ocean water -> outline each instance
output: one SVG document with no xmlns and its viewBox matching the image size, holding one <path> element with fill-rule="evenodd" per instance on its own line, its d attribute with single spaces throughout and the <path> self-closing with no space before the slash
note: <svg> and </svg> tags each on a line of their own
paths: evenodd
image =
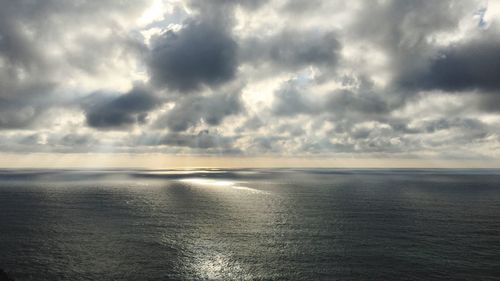
<svg viewBox="0 0 500 281">
<path fill-rule="evenodd" d="M 407 170 L 291 169 L 241 170 L 146 171 L 142 170 L 75 171 L 71 170 L 0 170 L 0 266 L 16 280 L 329 280 L 500 280 L 500 170 Z"/>
</svg>

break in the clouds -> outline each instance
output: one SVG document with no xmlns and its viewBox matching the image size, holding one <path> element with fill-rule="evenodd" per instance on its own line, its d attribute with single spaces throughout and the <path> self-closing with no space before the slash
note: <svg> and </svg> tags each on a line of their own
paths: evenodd
<svg viewBox="0 0 500 281">
<path fill-rule="evenodd" d="M 157 0 L 125 1 L 0 1 L 0 152 L 109 152 L 187 154 L 245 155 L 419 157 L 492 159 L 500 156 L 500 6 L 496 1 L 451 0 L 435 1 L 414 0 L 360 1 Z"/>
</svg>

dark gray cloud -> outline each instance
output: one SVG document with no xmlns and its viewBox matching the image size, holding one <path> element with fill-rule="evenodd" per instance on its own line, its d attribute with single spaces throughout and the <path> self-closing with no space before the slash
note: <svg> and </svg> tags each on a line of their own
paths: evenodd
<svg viewBox="0 0 500 281">
<path fill-rule="evenodd" d="M 282 124 L 284 125 L 280 125 L 276 130 L 278 133 L 287 135 L 291 137 L 296 137 L 304 135 L 306 132 L 303 127 L 296 126 L 293 124 Z"/>
<path fill-rule="evenodd" d="M 0 129 L 13 129 L 24 128 L 28 127 L 39 114 L 39 108 L 35 107 L 16 101 L 11 101 L 4 99 L 0 99 Z"/>
<path fill-rule="evenodd" d="M 363 92 L 356 93 L 349 90 L 339 90 L 329 94 L 324 105 L 326 110 L 334 114 L 341 115 L 351 114 L 350 113 L 367 115 L 371 116 L 376 115 L 383 115 L 389 113 L 391 110 L 388 104 L 381 96 L 376 93 L 372 92 L 367 93 Z"/>
<path fill-rule="evenodd" d="M 341 45 L 334 32 L 323 32 L 315 30 L 307 30 L 303 31 L 295 30 L 285 30 L 276 34 L 265 36 L 246 38 L 243 44 L 242 58 L 245 62 L 256 65 L 268 65 L 271 67 L 277 67 L 292 71 L 304 67 L 312 65 L 328 67 L 334 69 L 339 59 L 339 52 L 341 49 Z"/>
<path fill-rule="evenodd" d="M 423 130 L 428 133 L 433 133 L 445 130 L 456 129 L 463 131 L 474 132 L 474 135 L 480 135 L 485 136 L 489 130 L 488 125 L 481 121 L 473 118 L 466 118 L 454 117 L 452 118 L 441 118 L 427 121 L 423 122 Z"/>
<path fill-rule="evenodd" d="M 102 129 L 116 129 L 125 128 L 131 125 L 145 123 L 149 111 L 158 106 L 158 99 L 148 90 L 142 86 L 135 86 L 130 92 L 116 96 L 105 93 L 95 93 L 86 98 L 83 102 L 87 124 L 91 127 Z"/>
<path fill-rule="evenodd" d="M 166 135 L 161 139 L 160 144 L 164 145 L 186 147 L 202 149 L 208 149 L 215 148 L 225 150 L 231 150 L 233 143 L 234 139 L 229 137 L 225 137 L 207 130 L 204 130 L 196 134 L 170 133 Z"/>
<path fill-rule="evenodd" d="M 337 153 L 354 153 L 355 149 L 353 144 L 345 143 L 333 143 L 327 139 L 322 139 L 312 142 L 306 143 L 300 147 L 300 150 L 313 154 L 325 153 L 326 152 L 339 154 Z"/>
<path fill-rule="evenodd" d="M 211 154 L 212 153 L 237 154 L 242 152 L 235 146 L 235 142 L 238 140 L 238 136 L 226 136 L 215 130 L 202 130 L 196 133 L 189 133 L 171 132 L 159 135 L 155 134 L 150 135 L 146 134 L 139 137 L 134 140 L 134 144 L 141 147 L 169 147 L 175 149 L 192 149 L 192 151 Z"/>
<path fill-rule="evenodd" d="M 166 114 L 156 121 L 155 127 L 162 128 L 168 127 L 169 130 L 176 132 L 184 131 L 203 122 L 208 125 L 213 126 L 219 125 L 228 116 L 239 114 L 244 110 L 240 97 L 239 92 L 231 92 L 227 93 L 223 93 L 206 96 L 188 96 L 178 100 L 174 107 Z"/>
<path fill-rule="evenodd" d="M 447 48 L 439 50 L 438 55 L 431 59 L 429 66 L 423 73 L 418 73 L 408 77 L 404 77 L 398 82 L 404 87 L 435 90 L 436 89 L 447 91 L 483 90 L 488 92 L 500 90 L 500 70 L 498 66 L 500 63 L 500 40 L 496 40 L 495 36 L 486 39 L 452 45 Z"/>
<path fill-rule="evenodd" d="M 483 17 L 488 8 L 482 8 L 480 2 L 447 0 L 434 3 L 427 1 L 371 1 L 362 6 L 352 27 L 354 38 L 380 50 L 387 55 L 389 62 L 388 66 L 393 78 L 387 89 L 384 100 L 395 108 L 404 106 L 409 103 L 419 102 L 421 91 L 468 92 L 475 92 L 477 100 L 469 105 L 481 111 L 500 111 L 500 83 L 497 78 L 500 74 L 497 66 L 500 62 L 498 32 L 497 26 L 488 26 Z M 455 40 L 446 46 L 439 42 L 443 34 L 458 32 L 464 20 L 470 18 L 479 9 L 482 15 L 477 21 L 477 29 L 460 40 Z"/>
<path fill-rule="evenodd" d="M 287 138 L 286 137 L 278 136 L 260 136 L 253 138 L 252 142 L 248 148 L 254 151 L 258 151 L 260 153 L 278 153 L 283 150 L 282 149 L 283 145 Z"/>
<path fill-rule="evenodd" d="M 238 45 L 233 37 L 231 29 L 232 21 L 232 1 L 205 1 L 193 3 L 199 8 L 199 14 L 185 21 L 182 28 L 178 31 L 167 30 L 163 34 L 152 39 L 152 46 L 148 64 L 153 84 L 160 86 L 166 86 L 172 90 L 177 90 L 183 92 L 191 92 L 199 89 L 203 86 L 216 86 L 233 79 L 236 74 L 238 63 L 237 59 Z"/>
<path fill-rule="evenodd" d="M 500 110 L 500 78 L 500 67 L 500 42 L 495 34 L 485 33 L 482 38 L 467 42 L 452 45 L 438 51 L 438 55 L 429 60 L 427 67 L 416 73 L 408 73 L 404 76 L 400 77 L 397 83 L 403 88 L 415 90 L 440 90 L 450 92 L 476 91 L 480 96 L 478 106 L 483 109 L 491 111 L 495 111 Z"/>
<path fill-rule="evenodd" d="M 436 42 L 442 34 L 448 32 L 456 32 L 465 16 L 470 15 L 474 9 L 473 1 L 464 1 L 448 0 L 433 2 L 422 0 L 413 1 L 407 0 L 399 1 L 369 1 L 363 5 L 356 16 L 354 23 L 351 27 L 353 38 L 362 42 L 368 46 L 382 51 L 388 58 L 388 67 L 393 77 L 393 91 L 395 95 L 394 99 L 404 100 L 415 96 L 416 91 L 400 87 L 401 84 L 418 84 L 419 82 L 411 81 L 413 77 L 428 67 L 428 59 L 438 56 Z"/>
<path fill-rule="evenodd" d="M 70 133 L 63 136 L 59 139 L 58 143 L 63 146 L 71 148 L 72 147 L 88 147 L 92 145 L 98 144 L 98 140 L 89 135 L 83 134 L 74 133 Z"/>
<path fill-rule="evenodd" d="M 411 48 L 413 49 L 433 43 L 431 40 L 424 40 L 439 32 L 453 30 L 457 28 L 459 23 L 467 13 L 471 14 L 474 8 L 471 1 L 445 0 L 437 2 L 431 2 L 424 0 L 390 0 L 386 1 L 372 1 L 364 3 L 360 7 L 356 16 L 352 30 L 355 36 L 361 36 L 369 41 L 391 49 L 395 51 L 399 50 L 405 51 Z"/>
<path fill-rule="evenodd" d="M 24 81 L 24 78 L 20 79 L 17 75 L 13 74 L 14 70 L 7 65 L 2 69 L 0 65 L 0 129 L 22 129 L 34 126 L 41 121 L 44 112 L 56 104 L 60 104 L 65 102 L 65 98 L 58 98 L 53 92 L 56 88 L 54 83 L 35 78 L 30 81 Z M 1 74 L 5 74 L 3 77 Z"/>
<path fill-rule="evenodd" d="M 261 118 L 258 116 L 255 116 L 248 118 L 242 125 L 235 130 L 238 134 L 239 133 L 246 131 L 253 131 L 257 130 L 262 127 L 265 126 L 265 121 Z"/>
<path fill-rule="evenodd" d="M 153 46 L 149 63 L 150 67 L 151 76 L 153 83 L 162 86 L 168 86 L 169 88 L 181 91 L 191 91 L 199 89 L 202 85 L 213 86 L 231 80 L 235 75 L 237 64 L 236 58 L 237 44 L 226 32 L 203 22 L 195 21 L 190 21 L 185 27 L 178 32 L 169 31 L 153 40 Z"/>
<path fill-rule="evenodd" d="M 118 3 L 114 1 L 102 1 L 95 3 L 88 1 L 60 1 L 56 0 L 38 1 L 14 1 L 2 0 L 0 12 L 0 54 L 8 61 L 8 66 L 23 70 L 26 75 L 34 74 L 47 76 L 55 66 L 51 62 L 49 52 L 40 47 L 45 47 L 51 44 L 61 44 L 61 37 L 78 29 L 82 23 L 88 26 L 106 24 L 103 28 L 117 32 L 121 31 L 113 21 L 113 16 L 124 15 L 130 16 L 140 14 L 144 8 L 145 1 L 122 1 Z M 75 39 L 74 43 L 86 47 L 79 50 L 79 59 L 83 59 L 86 50 L 94 47 L 93 41 L 98 41 L 97 37 L 86 33 L 83 37 L 77 36 L 70 39 Z M 112 34 L 107 43 L 112 45 L 107 50 L 116 51 L 115 48 L 121 46 L 123 42 L 118 40 L 118 34 Z M 94 50 L 102 56 L 102 49 Z"/>
<path fill-rule="evenodd" d="M 55 82 L 50 79 L 45 72 L 48 66 L 43 55 L 33 44 L 23 27 L 20 21 L 7 12 L 11 6 L 7 5 L 6 10 L 0 8 L 0 60 L 2 63 L 0 65 L 0 128 L 24 128 L 32 124 L 37 119 L 42 108 L 38 100 L 40 96 L 46 95 L 55 88 Z"/>
<path fill-rule="evenodd" d="M 97 76 L 97 70 L 107 62 L 103 57 L 118 53 L 123 50 L 123 54 L 141 49 L 139 42 L 128 37 L 123 30 L 113 23 L 112 16 L 139 14 L 143 8 L 144 1 L 102 1 L 94 3 L 90 1 L 15 1 L 1 0 L 0 6 L 0 129 L 22 129 L 39 124 L 45 111 L 66 105 L 68 100 L 74 98 L 67 94 L 63 96 L 59 92 L 62 84 L 74 74 L 83 71 Z M 97 38 L 86 33 L 83 37 L 79 32 L 80 25 L 101 26 L 114 30 L 109 36 Z M 71 43 L 82 48 L 67 48 Z"/>
<path fill-rule="evenodd" d="M 270 1 L 262 0 L 205 0 L 189 0 L 191 6 L 199 9 L 201 13 L 206 13 L 211 12 L 215 9 L 219 10 L 225 8 L 232 8 L 237 5 L 238 5 L 244 8 L 248 8 L 253 9 L 258 8 L 262 5 Z"/>
<path fill-rule="evenodd" d="M 62 152 L 60 153 L 69 152 L 73 153 L 86 152 L 91 152 L 95 150 L 97 145 L 99 145 L 99 140 L 94 137 L 94 136 L 81 133 L 72 133 L 60 134 L 56 132 L 47 132 L 49 133 L 35 132 L 36 133 L 18 131 L 18 133 L 6 136 L 0 135 L 0 150 L 4 152 L 20 152 L 24 153 L 31 152 Z"/>
<path fill-rule="evenodd" d="M 284 7 L 283 7 L 285 11 L 290 12 L 296 14 L 302 14 L 305 12 L 316 9 L 321 9 L 324 4 L 324 2 L 320 0 L 311 0 L 307 1 L 299 0 L 290 0 L 285 2 Z"/>
<path fill-rule="evenodd" d="M 274 103 L 272 107 L 272 111 L 275 115 L 282 116 L 292 116 L 300 114 L 305 114 L 312 113 L 310 114 L 321 113 L 317 110 L 319 105 L 314 102 L 310 97 L 304 93 L 308 90 L 298 85 L 293 81 L 287 81 L 275 94 L 275 99 Z"/>
<path fill-rule="evenodd" d="M 113 58 L 125 59 L 140 58 L 142 59 L 147 56 L 148 50 L 143 41 L 142 35 L 133 32 L 129 34 L 123 32 L 119 30 L 114 30 L 114 32 L 103 38 L 97 38 L 92 35 L 83 35 L 74 40 L 74 47 L 66 52 L 66 62 L 79 71 L 92 76 L 97 76 L 106 69 L 113 68 L 115 62 Z M 103 56 L 109 58 L 109 60 L 103 60 Z"/>
<path fill-rule="evenodd" d="M 275 100 L 272 106 L 272 112 L 278 116 L 293 116 L 301 114 L 315 115 L 328 114 L 343 118 L 348 117 L 354 119 L 358 117 L 370 118 L 374 118 L 388 114 L 392 109 L 390 104 L 378 93 L 362 86 L 361 88 L 350 90 L 335 90 L 320 97 L 316 96 L 311 92 L 310 85 L 302 85 L 294 79 L 285 83 L 275 94 Z"/>
</svg>

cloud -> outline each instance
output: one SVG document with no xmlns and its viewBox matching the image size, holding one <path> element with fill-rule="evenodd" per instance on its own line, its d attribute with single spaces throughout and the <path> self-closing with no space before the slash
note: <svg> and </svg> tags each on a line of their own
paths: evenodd
<svg viewBox="0 0 500 281">
<path fill-rule="evenodd" d="M 409 97 L 415 97 L 416 91 L 409 90 L 405 87 L 401 88 L 401 84 L 407 84 L 406 79 L 414 76 L 428 67 L 428 60 L 437 56 L 438 44 L 452 40 L 450 35 L 461 32 L 460 28 L 466 16 L 474 10 L 474 1 L 464 1 L 446 0 L 435 3 L 421 0 L 415 1 L 372 1 L 363 5 L 356 14 L 356 19 L 349 28 L 351 32 L 349 38 L 366 46 L 364 50 L 369 54 L 373 53 L 370 49 L 380 53 L 385 62 L 383 66 L 379 66 L 373 71 L 384 71 L 388 72 L 389 87 L 396 88 L 392 90 L 400 99 L 405 100 Z M 367 58 L 369 64 L 375 58 Z M 376 73 L 371 73 L 367 75 L 376 75 Z"/>
<path fill-rule="evenodd" d="M 90 134 L 78 133 L 66 133 L 60 134 L 57 132 L 27 132 L 17 131 L 16 133 L 5 136 L 0 135 L 0 150 L 6 152 L 20 152 L 24 153 L 31 152 L 59 152 L 63 153 L 68 152 L 74 153 L 95 151 L 99 144 L 99 140 Z"/>
<path fill-rule="evenodd" d="M 238 63 L 237 58 L 238 44 L 233 38 L 227 22 L 220 18 L 214 18 L 212 14 L 205 16 L 207 11 L 202 9 L 203 15 L 186 20 L 180 31 L 169 30 L 152 39 L 152 47 L 148 64 L 153 84 L 160 86 L 166 86 L 171 89 L 183 92 L 191 92 L 199 89 L 203 86 L 216 86 L 231 80 L 235 77 Z M 220 16 L 220 8 L 213 12 Z"/>
<path fill-rule="evenodd" d="M 295 80 L 286 81 L 279 90 L 275 92 L 275 101 L 272 107 L 272 111 L 275 115 L 282 116 L 294 116 L 300 114 L 315 115 L 328 114 L 339 117 L 349 117 L 356 120 L 356 116 L 364 116 L 368 118 L 374 118 L 388 114 L 391 110 L 390 106 L 386 100 L 380 95 L 370 89 L 360 88 L 350 90 L 346 89 L 337 90 L 329 92 L 319 97 L 313 94 L 314 89 L 313 85 L 300 85 L 300 81 Z"/>
<path fill-rule="evenodd" d="M 320 9 L 324 6 L 324 2 L 320 0 L 311 0 L 307 1 L 297 0 L 288 0 L 290 1 L 286 1 L 284 7 L 285 11 L 291 12 L 295 14 L 300 14 L 311 9 Z"/>
<path fill-rule="evenodd" d="M 487 32 L 481 38 L 466 42 L 451 45 L 439 50 L 437 55 L 428 61 L 428 67 L 418 72 L 409 74 L 399 78 L 398 82 L 401 87 L 417 90 L 440 90 L 448 92 L 466 92 L 475 91 L 482 96 L 479 105 L 481 108 L 491 110 L 500 110 L 500 106 L 498 106 L 500 89 L 500 71 L 498 67 L 500 63 L 500 41 L 495 39 L 495 34 L 489 37 Z"/>
<path fill-rule="evenodd" d="M 84 80 L 90 76 L 100 76 L 108 70 L 115 67 L 117 61 L 129 52 L 135 52 L 141 47 L 117 24 L 113 24 L 113 16 L 132 16 L 141 12 L 145 1 L 125 1 L 118 3 L 111 1 L 102 1 L 98 4 L 85 1 L 0 1 L 0 129 L 21 129 L 31 127 L 39 123 L 45 112 L 53 108 L 66 106 L 69 100 L 78 98 L 67 93 L 72 86 L 65 83 L 76 80 L 82 86 Z M 88 77 L 81 77 L 82 73 L 86 73 Z M 80 89 L 74 89 L 75 93 Z"/>
<path fill-rule="evenodd" d="M 158 99 L 148 90 L 142 86 L 135 86 L 132 90 L 124 94 L 120 94 L 116 95 L 104 93 L 95 93 L 86 98 L 83 103 L 87 124 L 91 127 L 101 129 L 122 129 L 135 124 L 141 124 L 146 122 L 148 112 L 158 105 Z"/>
<path fill-rule="evenodd" d="M 259 7 L 269 1 L 261 0 L 212 0 L 208 1 L 202 0 L 190 0 L 190 5 L 195 8 L 199 9 L 201 13 L 207 14 L 217 12 L 213 10 L 220 10 L 226 8 L 230 9 L 237 5 L 246 8 L 254 9 Z"/>
<path fill-rule="evenodd" d="M 41 112 L 42 110 L 40 106 L 34 105 L 20 101 L 15 100 L 13 101 L 8 100 L 0 99 L 0 129 L 22 129 L 30 127 L 34 123 L 40 118 Z"/>
<path fill-rule="evenodd" d="M 134 139 L 134 144 L 140 147 L 153 147 L 154 149 L 167 147 L 176 151 L 180 151 L 177 149 L 186 149 L 188 151 L 205 154 L 221 153 L 230 154 L 237 154 L 241 153 L 239 148 L 235 147 L 235 143 L 238 139 L 238 136 L 226 136 L 222 135 L 216 130 L 201 130 L 196 133 L 189 133 L 171 132 L 164 134 L 146 134 Z"/>
<path fill-rule="evenodd" d="M 313 65 L 334 68 L 338 62 L 341 45 L 333 31 L 323 32 L 316 30 L 285 30 L 274 34 L 263 36 L 252 36 L 244 41 L 242 53 L 242 59 L 247 63 L 252 64 L 257 66 L 264 65 L 281 68 L 287 70 L 294 70 Z"/>
<path fill-rule="evenodd" d="M 226 117 L 239 114 L 244 110 L 238 91 L 232 92 L 213 94 L 206 96 L 188 96 L 178 100 L 174 107 L 166 114 L 158 119 L 155 124 L 155 127 L 160 128 L 168 127 L 170 131 L 178 132 L 185 131 L 190 128 L 198 125 L 202 122 L 210 126 L 216 126 L 221 124 Z"/>
<path fill-rule="evenodd" d="M 160 144 L 167 145 L 185 147 L 195 148 L 202 149 L 207 149 L 216 148 L 224 150 L 228 150 L 232 147 L 232 143 L 233 139 L 228 137 L 221 136 L 216 133 L 212 133 L 208 130 L 204 130 L 196 134 L 188 134 L 170 133 L 166 135 L 161 139 Z"/>
<path fill-rule="evenodd" d="M 314 104 L 314 101 L 309 98 L 304 92 L 307 90 L 296 83 L 292 80 L 293 81 L 287 81 L 275 94 L 275 101 L 273 105 L 272 111 L 275 115 L 282 116 L 291 116 L 299 114 L 310 114 L 321 113 L 318 111 L 316 111 L 320 105 Z"/>
<path fill-rule="evenodd" d="M 432 2 L 423 0 L 351 1 L 289 1 L 271 0 L 101 1 L 0 1 L 0 151 L 85 152 L 99 151 L 136 153 L 151 152 L 182 154 L 245 154 L 398 157 L 500 157 L 498 146 L 500 142 L 500 87 L 498 67 L 500 63 L 497 16 L 500 12 L 493 2 L 447 0 Z"/>
</svg>

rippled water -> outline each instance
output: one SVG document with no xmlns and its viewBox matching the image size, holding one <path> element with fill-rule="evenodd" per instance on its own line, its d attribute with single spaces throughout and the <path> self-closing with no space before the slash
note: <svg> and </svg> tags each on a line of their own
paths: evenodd
<svg viewBox="0 0 500 281">
<path fill-rule="evenodd" d="M 269 170 L 149 171 L 110 171 L 0 170 L 0 266 L 18 280 L 318 280 L 500 280 L 500 172 L 496 170 L 306 170 Z"/>
</svg>

